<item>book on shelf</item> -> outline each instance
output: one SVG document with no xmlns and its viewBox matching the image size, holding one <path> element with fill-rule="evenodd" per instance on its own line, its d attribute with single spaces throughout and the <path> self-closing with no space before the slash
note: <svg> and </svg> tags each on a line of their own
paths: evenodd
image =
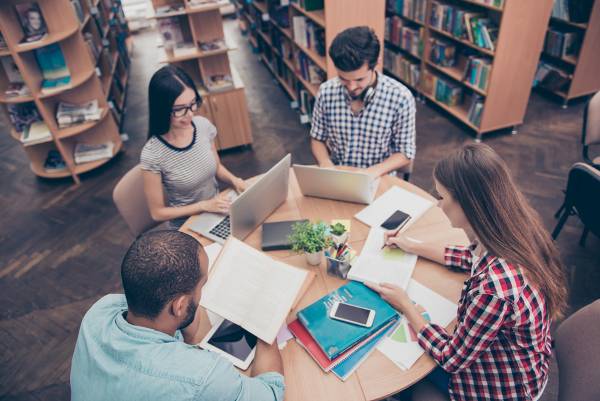
<svg viewBox="0 0 600 401">
<path fill-rule="evenodd" d="M 16 132 L 20 133 L 31 124 L 37 121 L 41 121 L 42 119 L 36 106 L 34 102 L 25 102 L 23 103 L 7 104 L 7 107 L 9 118 Z"/>
<path fill-rule="evenodd" d="M 589 20 L 594 1 L 595 0 L 554 0 L 554 3 L 552 13 L 552 17 L 576 23 L 587 23 Z"/>
<path fill-rule="evenodd" d="M 89 32 L 85 32 L 83 35 L 85 41 L 88 46 L 93 61 L 94 59 L 94 64 L 97 64 L 99 58 L 103 48 L 101 43 L 97 43 L 95 42 L 93 34 Z"/>
<path fill-rule="evenodd" d="M 175 4 L 160 6 L 155 9 L 156 16 L 162 16 L 167 14 L 179 12 L 184 10 L 184 5 L 183 3 L 181 4 Z"/>
<path fill-rule="evenodd" d="M 60 45 L 57 43 L 52 44 L 35 50 L 35 55 L 43 77 L 41 88 L 42 93 L 50 93 L 70 86 L 71 82 L 70 72 L 67 66 Z"/>
<path fill-rule="evenodd" d="M 24 129 L 22 133 L 20 138 L 21 142 L 25 145 L 30 145 L 47 142 L 52 139 L 51 133 L 48 127 L 44 121 L 35 121 Z"/>
<path fill-rule="evenodd" d="M 397 312 L 375 292 L 368 288 L 362 283 L 352 281 L 328 294 L 298 312 L 297 316 L 300 322 L 330 360 L 335 358 L 356 344 L 361 342 L 399 316 Z M 361 307 L 375 310 L 375 317 L 371 327 L 364 327 L 343 322 L 330 318 L 328 313 L 336 301 L 344 302 Z"/>
<path fill-rule="evenodd" d="M 322 57 L 325 57 L 326 53 L 325 40 L 325 31 L 315 23 L 303 16 L 294 16 L 292 22 L 293 22 L 294 38 L 297 44 L 313 50 Z"/>
<path fill-rule="evenodd" d="M 319 85 L 326 80 L 326 73 L 319 67 L 306 55 L 303 52 L 299 51 L 296 54 L 296 68 L 299 73 L 303 79 L 315 85 Z"/>
<path fill-rule="evenodd" d="M 302 87 L 302 84 L 298 83 L 299 88 L 298 91 L 298 97 L 300 101 L 299 107 L 302 114 L 306 116 L 310 119 L 312 117 L 312 113 L 314 106 L 315 99 L 307 90 Z"/>
<path fill-rule="evenodd" d="M 83 22 L 85 18 L 85 15 L 83 9 L 81 5 L 81 1 L 79 0 L 70 0 L 71 3 L 78 18 L 80 22 Z"/>
<path fill-rule="evenodd" d="M 31 92 L 27 86 L 23 83 L 9 83 L 4 92 L 5 96 L 10 98 L 14 97 L 25 96 L 30 96 Z"/>
<path fill-rule="evenodd" d="M 290 311 L 297 303 L 314 278 L 314 273 L 276 260 L 235 238 L 231 235 L 225 243 L 210 272 L 208 280 L 203 289 L 200 305 L 247 330 L 269 344 L 273 342 Z"/>
<path fill-rule="evenodd" d="M 55 149 L 49 150 L 43 166 L 44 170 L 48 172 L 55 172 L 62 171 L 66 169 L 66 165 L 60 153 Z"/>
<path fill-rule="evenodd" d="M 158 28 L 162 38 L 164 47 L 166 49 L 171 49 L 175 47 L 178 43 L 184 43 L 184 38 L 180 23 L 178 17 L 169 17 L 165 18 L 158 19 Z"/>
<path fill-rule="evenodd" d="M 198 46 L 202 51 L 206 52 L 222 50 L 226 50 L 229 48 L 228 47 L 224 39 L 220 38 L 208 41 L 198 41 Z"/>
<path fill-rule="evenodd" d="M 567 92 L 570 84 L 571 78 L 570 74 L 556 67 L 544 62 L 540 62 L 534 78 L 533 86 L 537 86 L 554 92 Z"/>
<path fill-rule="evenodd" d="M 322 10 L 324 7 L 324 0 L 299 0 L 299 6 L 305 10 L 306 11 L 311 11 Z"/>
<path fill-rule="evenodd" d="M 98 106 L 98 100 L 96 99 L 80 104 L 76 104 L 64 102 L 59 102 L 57 108 L 56 117 L 59 128 L 64 128 L 83 123 L 100 120 L 104 109 Z"/>
<path fill-rule="evenodd" d="M 215 92 L 224 91 L 230 89 L 234 87 L 232 76 L 228 74 L 214 74 L 209 76 L 205 83 L 206 88 L 211 92 Z"/>
<path fill-rule="evenodd" d="M 407 18 L 424 23 L 426 18 L 427 0 L 387 0 L 386 9 L 390 12 L 401 15 Z"/>
<path fill-rule="evenodd" d="M 464 81 L 486 92 L 492 66 L 492 60 L 485 58 L 471 55 L 466 57 L 466 64 L 464 70 Z"/>
<path fill-rule="evenodd" d="M 423 50 L 423 40 L 425 32 L 423 28 L 414 28 L 406 25 L 400 17 L 396 16 L 386 18 L 386 25 L 388 26 L 389 36 L 389 42 L 398 47 L 417 57 L 421 57 Z"/>
<path fill-rule="evenodd" d="M 447 67 L 451 67 L 455 65 L 456 61 L 456 46 L 452 43 L 448 41 L 431 37 L 429 40 L 430 44 L 430 51 L 429 60 L 433 63 L 440 66 Z"/>
<path fill-rule="evenodd" d="M 438 101 L 451 107 L 455 106 L 462 102 L 463 89 L 461 85 L 453 83 L 445 79 L 425 71 L 422 86 L 423 91 L 433 97 Z"/>
<path fill-rule="evenodd" d="M 180 43 L 176 43 L 175 46 L 168 50 L 174 57 L 182 57 L 196 54 L 198 50 L 196 46 L 193 42 L 182 42 Z"/>
<path fill-rule="evenodd" d="M 20 43 L 28 43 L 41 40 L 48 34 L 46 23 L 39 5 L 37 2 L 27 2 L 23 3 L 15 4 L 15 8 L 23 31 L 24 36 Z"/>
<path fill-rule="evenodd" d="M 470 105 L 468 110 L 467 117 L 470 122 L 474 125 L 478 127 L 480 126 L 482 112 L 483 112 L 484 101 L 483 97 L 475 93 L 472 97 Z"/>
<path fill-rule="evenodd" d="M 544 44 L 544 52 L 547 54 L 556 58 L 576 57 L 581 46 L 582 38 L 581 32 L 574 29 L 568 28 L 550 27 L 547 32 Z"/>
<path fill-rule="evenodd" d="M 111 140 L 107 142 L 98 144 L 88 144 L 80 142 L 77 142 L 74 148 L 73 155 L 75 164 L 81 164 L 109 158 L 113 157 L 114 144 Z"/>
<path fill-rule="evenodd" d="M 24 83 L 23 78 L 16 64 L 11 56 L 2 56 L 0 59 L 0 63 L 2 66 L 9 83 L 14 84 Z"/>
<path fill-rule="evenodd" d="M 417 87 L 419 82 L 420 74 L 420 64 L 412 62 L 406 58 L 400 53 L 386 47 L 384 54 L 384 68 L 405 83 L 413 87 Z"/>
</svg>

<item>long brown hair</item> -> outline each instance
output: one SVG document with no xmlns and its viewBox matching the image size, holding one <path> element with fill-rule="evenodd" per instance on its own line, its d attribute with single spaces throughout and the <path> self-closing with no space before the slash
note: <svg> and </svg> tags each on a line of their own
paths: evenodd
<svg viewBox="0 0 600 401">
<path fill-rule="evenodd" d="M 434 178 L 445 187 L 462 208 L 467 219 L 482 245 L 492 254 L 525 270 L 527 278 L 543 293 L 550 316 L 561 317 L 567 302 L 567 291 L 564 270 L 554 243 L 543 226 L 538 215 L 533 209 L 513 181 L 506 164 L 492 148 L 483 144 L 468 144 L 457 152 L 438 162 L 434 169 Z"/>
</svg>

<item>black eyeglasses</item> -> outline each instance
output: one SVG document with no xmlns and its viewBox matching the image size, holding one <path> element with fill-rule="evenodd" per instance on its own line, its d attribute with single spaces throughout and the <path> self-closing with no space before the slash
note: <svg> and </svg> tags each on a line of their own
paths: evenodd
<svg viewBox="0 0 600 401">
<path fill-rule="evenodd" d="M 199 108 L 201 104 L 201 100 L 195 100 L 194 102 L 184 106 L 178 106 L 173 108 L 171 114 L 175 117 L 183 117 L 187 114 L 188 110 L 192 112 L 192 114 L 196 112 Z"/>
</svg>

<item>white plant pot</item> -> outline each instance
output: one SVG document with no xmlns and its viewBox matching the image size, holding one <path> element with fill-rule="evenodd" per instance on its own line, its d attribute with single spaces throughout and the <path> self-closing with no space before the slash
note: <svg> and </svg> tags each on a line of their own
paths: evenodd
<svg viewBox="0 0 600 401">
<path fill-rule="evenodd" d="M 305 252 L 306 260 L 309 265 L 315 266 L 320 265 L 322 259 L 323 251 L 319 251 L 317 252 L 311 253 Z"/>
<path fill-rule="evenodd" d="M 342 234 L 338 236 L 338 235 L 331 234 L 332 241 L 333 241 L 336 246 L 343 243 L 347 242 L 348 236 L 348 231 L 347 231 Z"/>
</svg>

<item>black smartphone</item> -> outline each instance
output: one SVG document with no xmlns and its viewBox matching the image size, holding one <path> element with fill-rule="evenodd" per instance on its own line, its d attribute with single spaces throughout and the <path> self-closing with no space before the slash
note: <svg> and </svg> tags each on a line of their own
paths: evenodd
<svg viewBox="0 0 600 401">
<path fill-rule="evenodd" d="M 381 227 L 387 230 L 398 230 L 403 226 L 410 220 L 411 216 L 399 210 L 397 210 L 387 219 L 381 224 Z"/>
</svg>

